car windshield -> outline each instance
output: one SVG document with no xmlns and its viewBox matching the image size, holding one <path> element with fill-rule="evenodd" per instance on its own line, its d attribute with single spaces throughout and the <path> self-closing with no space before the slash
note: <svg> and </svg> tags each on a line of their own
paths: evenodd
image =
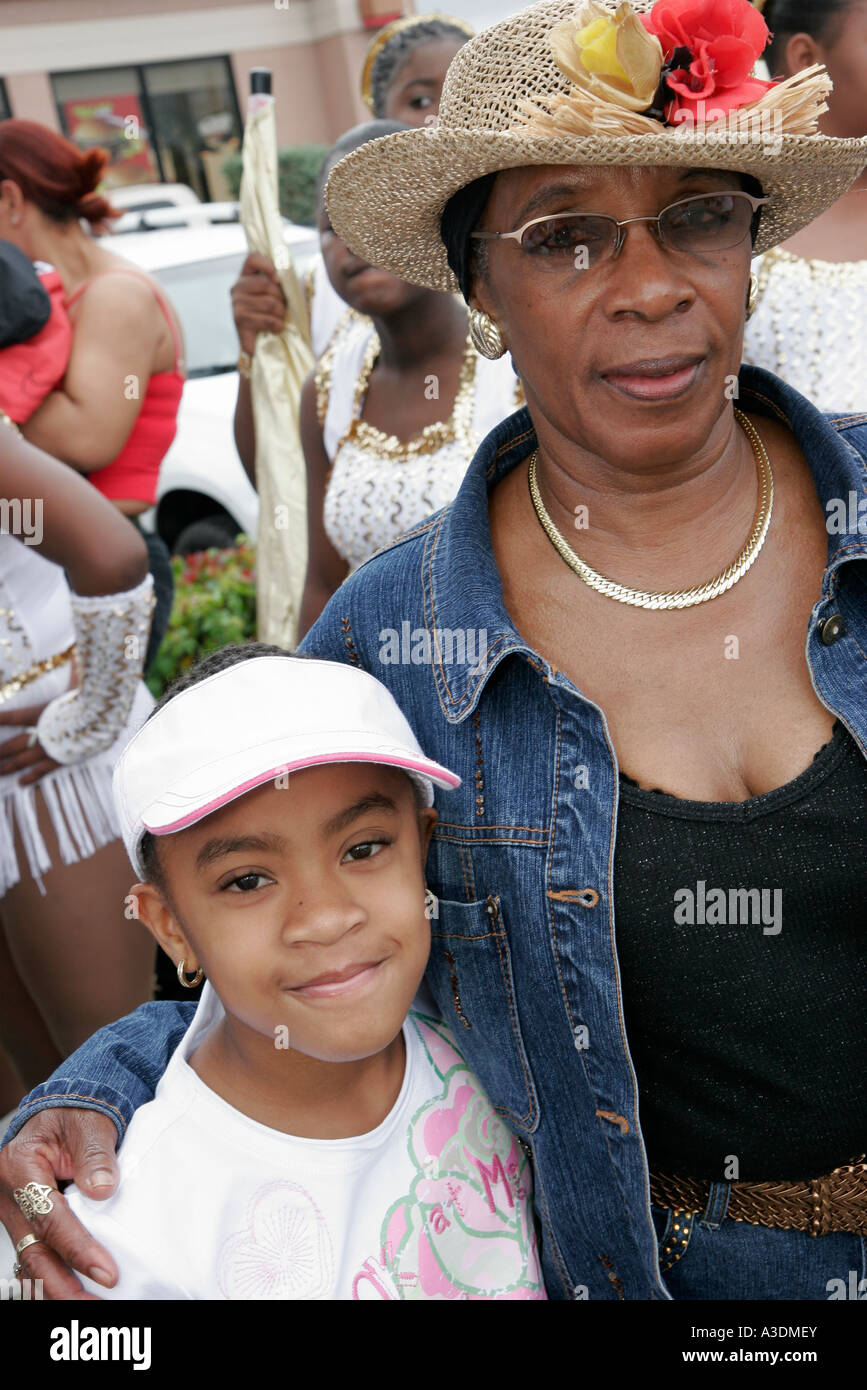
<svg viewBox="0 0 867 1390">
<path fill-rule="evenodd" d="M 151 272 L 165 289 L 180 318 L 185 336 L 188 378 L 196 378 L 235 370 L 239 352 L 239 345 L 232 315 L 230 291 L 239 274 L 246 254 L 240 253 L 163 268 L 155 268 Z M 295 269 L 302 277 L 319 249 L 318 236 L 312 231 L 309 240 L 300 240 L 290 248 Z"/>
<path fill-rule="evenodd" d="M 188 377 L 193 378 L 234 370 L 239 352 L 238 340 L 232 316 L 230 293 L 245 257 L 239 254 L 155 270 L 151 272 L 165 289 L 180 319 L 185 339 Z"/>
</svg>

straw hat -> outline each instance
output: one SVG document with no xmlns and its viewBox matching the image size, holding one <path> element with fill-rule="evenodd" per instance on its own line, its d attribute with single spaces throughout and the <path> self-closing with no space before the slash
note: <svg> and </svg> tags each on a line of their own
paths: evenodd
<svg viewBox="0 0 867 1390">
<path fill-rule="evenodd" d="M 432 289 L 453 291 L 457 288 L 440 235 L 440 218 L 451 195 L 484 174 L 512 167 L 549 164 L 578 165 L 712 167 L 753 174 L 772 201 L 763 208 L 756 253 L 785 241 L 839 198 L 867 163 L 867 139 L 839 139 L 814 133 L 832 83 L 819 65 L 781 83 L 741 83 L 762 97 L 715 117 L 716 97 L 707 98 L 707 120 L 650 116 L 646 96 L 649 35 L 636 35 L 637 15 L 654 9 L 649 0 L 576 5 L 574 0 L 544 0 L 478 34 L 458 51 L 447 72 L 437 124 L 368 142 L 334 166 L 325 195 L 333 227 L 354 253 L 406 280 Z M 615 76 L 608 84 L 574 58 L 576 31 L 585 34 L 587 23 L 625 30 L 616 52 L 636 74 L 634 87 Z M 707 9 L 700 1 L 684 8 L 677 0 L 663 0 L 664 8 Z M 764 22 L 744 0 L 750 26 Z M 731 14 L 731 6 L 717 6 L 716 14 Z"/>
</svg>

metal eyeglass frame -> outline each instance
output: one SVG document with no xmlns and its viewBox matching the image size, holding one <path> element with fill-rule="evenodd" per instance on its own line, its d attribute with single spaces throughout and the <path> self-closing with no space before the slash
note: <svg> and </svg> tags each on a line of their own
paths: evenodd
<svg viewBox="0 0 867 1390">
<path fill-rule="evenodd" d="M 560 218 L 580 216 L 601 218 L 615 225 L 617 232 L 613 250 L 604 260 L 616 258 L 625 242 L 624 227 L 634 222 L 648 222 L 656 225 L 656 235 L 661 245 L 670 250 L 682 249 L 671 245 L 665 240 L 660 227 L 660 219 L 673 208 L 719 196 L 741 197 L 750 203 L 754 216 L 760 207 L 771 201 L 769 197 L 758 198 L 743 190 L 731 189 L 713 193 L 699 194 L 675 201 L 654 217 L 634 217 L 620 221 L 608 215 L 574 210 L 548 214 L 531 219 L 516 230 L 509 232 L 473 231 L 470 239 L 500 239 L 516 241 L 523 252 L 531 254 L 522 244 L 522 238 L 527 229 L 535 225 Z M 732 249 L 741 242 L 736 242 L 724 249 Z M 570 248 L 563 253 L 569 255 L 574 248 Z M 741 240 L 750 234 L 748 228 Z"/>
</svg>

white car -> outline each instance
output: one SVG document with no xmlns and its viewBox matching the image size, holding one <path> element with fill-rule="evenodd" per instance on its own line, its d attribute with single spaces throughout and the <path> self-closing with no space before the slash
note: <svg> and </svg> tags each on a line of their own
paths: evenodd
<svg viewBox="0 0 867 1390">
<path fill-rule="evenodd" d="M 205 203 L 190 216 L 191 225 L 120 234 L 109 244 L 159 281 L 180 318 L 186 342 L 187 377 L 179 412 L 177 434 L 162 464 L 156 507 L 141 516 L 144 526 L 158 531 L 174 554 L 185 554 L 214 545 L 230 545 L 241 530 L 255 539 L 258 516 L 258 499 L 237 454 L 233 434 L 233 419 L 238 387 L 237 364 L 239 346 L 231 310 L 230 292 L 248 252 L 241 224 L 208 220 Z M 303 275 L 320 252 L 317 230 L 284 222 L 284 236 L 298 274 Z"/>
</svg>

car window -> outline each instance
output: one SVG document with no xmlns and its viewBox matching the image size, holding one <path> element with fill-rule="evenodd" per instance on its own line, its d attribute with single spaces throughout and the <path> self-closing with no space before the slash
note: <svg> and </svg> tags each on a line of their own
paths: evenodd
<svg viewBox="0 0 867 1390">
<path fill-rule="evenodd" d="M 152 273 L 165 289 L 181 321 L 186 345 L 188 377 L 199 377 L 235 369 L 239 347 L 231 311 L 230 291 L 237 277 L 244 259 L 242 254 L 160 269 L 154 269 Z"/>
<path fill-rule="evenodd" d="M 151 272 L 165 289 L 180 318 L 186 343 L 188 377 L 199 377 L 235 369 L 239 352 L 239 344 L 232 316 L 230 292 L 246 256 L 239 254 L 155 270 Z M 318 239 L 313 233 L 309 243 L 302 242 L 290 248 L 296 270 L 302 276 L 318 250 Z"/>
</svg>

